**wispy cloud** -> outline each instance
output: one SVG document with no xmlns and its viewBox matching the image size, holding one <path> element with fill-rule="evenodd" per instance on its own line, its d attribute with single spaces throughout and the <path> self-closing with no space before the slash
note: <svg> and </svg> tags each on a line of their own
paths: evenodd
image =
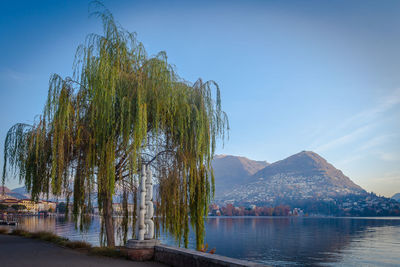
<svg viewBox="0 0 400 267">
<path fill-rule="evenodd" d="M 352 125 L 360 123 L 367 123 L 376 119 L 400 103 L 400 87 L 389 94 L 382 97 L 378 101 L 377 105 L 372 108 L 363 111 L 345 120 L 338 128 L 345 129 Z"/>
<path fill-rule="evenodd" d="M 374 148 L 383 144 L 387 142 L 393 138 L 397 136 L 394 134 L 383 134 L 385 135 L 376 136 L 369 139 L 360 146 L 357 151 L 361 152 L 364 151 Z"/>
<path fill-rule="evenodd" d="M 315 148 L 315 151 L 320 152 L 324 152 L 333 148 L 347 144 L 357 139 L 364 134 L 374 127 L 374 125 L 370 124 L 371 125 L 366 125 L 355 130 L 343 136 L 341 136 L 326 143 Z"/>
<path fill-rule="evenodd" d="M 358 153 L 356 154 L 355 154 L 351 156 L 346 157 L 336 163 L 341 166 L 346 165 L 353 162 L 357 161 L 365 157 L 367 155 L 362 153 Z"/>
<path fill-rule="evenodd" d="M 390 162 L 399 160 L 399 155 L 395 153 L 384 152 L 380 151 L 375 151 L 381 146 L 389 142 L 394 138 L 396 138 L 396 134 L 385 134 L 368 139 L 366 142 L 362 143 L 358 148 L 353 151 L 355 152 L 345 157 L 343 157 L 340 161 L 336 162 L 340 165 L 346 165 L 364 158 L 372 156 L 381 160 Z"/>
<path fill-rule="evenodd" d="M 400 155 L 397 153 L 381 152 L 379 152 L 377 153 L 380 159 L 384 161 L 392 162 L 399 161 L 400 159 Z"/>
<path fill-rule="evenodd" d="M 358 113 L 346 119 L 336 127 L 328 130 L 326 136 L 323 136 L 312 145 L 312 149 L 318 152 L 324 152 L 345 146 L 356 142 L 360 146 L 355 150 L 359 152 L 367 150 L 378 146 L 394 136 L 394 133 L 383 133 L 376 130 L 383 122 L 388 112 L 400 105 L 400 88 L 393 91 L 389 94 L 382 97 L 375 106 L 371 108 Z M 334 138 L 327 139 L 327 136 L 332 136 L 333 133 Z M 360 140 L 367 139 L 364 143 Z"/>
<path fill-rule="evenodd" d="M 25 81 L 30 80 L 33 78 L 33 75 L 27 73 L 19 72 L 13 70 L 8 68 L 6 68 L 1 70 L 0 71 L 0 79 L 3 80 L 21 81 Z"/>
</svg>

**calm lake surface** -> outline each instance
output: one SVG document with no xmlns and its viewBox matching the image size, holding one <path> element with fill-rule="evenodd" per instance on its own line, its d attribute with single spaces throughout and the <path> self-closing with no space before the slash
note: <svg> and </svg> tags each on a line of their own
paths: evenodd
<svg viewBox="0 0 400 267">
<path fill-rule="evenodd" d="M 339 265 L 346 266 L 400 266 L 400 218 L 320 218 L 284 217 L 211 217 L 206 220 L 206 241 L 210 249 L 216 247 L 216 254 L 254 261 L 276 266 L 312 265 L 327 266 Z M 74 223 L 62 217 L 49 217 L 45 218 L 31 217 L 26 217 L 21 219 L 20 227 L 32 231 L 43 230 L 52 231 L 73 240 L 84 240 L 98 246 L 100 222 L 98 217 L 94 217 L 92 223 L 86 232 L 81 232 L 75 229 Z M 173 239 L 163 233 L 160 238 L 163 244 L 176 245 Z M 195 244 L 194 234 L 190 234 L 189 248 L 194 248 Z"/>
</svg>

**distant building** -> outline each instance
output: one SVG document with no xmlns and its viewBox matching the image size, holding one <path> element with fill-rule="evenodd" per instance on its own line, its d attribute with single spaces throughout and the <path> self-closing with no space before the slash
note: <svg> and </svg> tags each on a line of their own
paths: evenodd
<svg viewBox="0 0 400 267">
<path fill-rule="evenodd" d="M 37 211 L 48 211 L 50 210 L 54 212 L 56 211 L 56 203 L 54 202 L 41 200 L 37 203 L 38 207 Z"/>
<path fill-rule="evenodd" d="M 123 207 L 122 203 L 115 203 L 111 204 L 113 205 L 113 210 L 114 214 L 121 215 L 123 212 Z M 130 214 L 134 212 L 134 204 L 128 204 L 128 213 L 130 213 Z M 98 208 L 97 211 L 98 213 Z"/>
<path fill-rule="evenodd" d="M 6 205 L 9 207 L 11 207 L 13 205 L 17 205 L 19 204 L 19 200 L 12 198 L 5 198 L 7 199 L 2 199 L 0 202 L 1 204 Z"/>
<path fill-rule="evenodd" d="M 19 200 L 19 204 L 22 205 L 24 205 L 26 207 L 27 211 L 32 212 L 37 212 L 38 210 L 38 204 L 28 199 L 21 199 L 23 200 Z"/>
<path fill-rule="evenodd" d="M 304 216 L 304 211 L 302 209 L 298 208 L 294 208 L 289 214 L 295 216 Z"/>
<path fill-rule="evenodd" d="M 48 211 L 50 210 L 55 211 L 56 209 L 56 204 L 55 202 L 47 201 L 42 200 L 38 202 L 35 202 L 29 199 L 23 199 L 19 200 L 14 198 L 6 198 L 8 199 L 4 199 L 0 200 L 0 203 L 9 207 L 11 207 L 14 205 L 22 205 L 26 207 L 26 211 L 30 212 L 31 213 L 36 213 L 42 211 Z"/>
<path fill-rule="evenodd" d="M 209 215 L 216 216 L 220 216 L 221 214 L 219 205 L 218 205 L 214 203 L 210 205 L 209 210 L 210 210 Z"/>
</svg>

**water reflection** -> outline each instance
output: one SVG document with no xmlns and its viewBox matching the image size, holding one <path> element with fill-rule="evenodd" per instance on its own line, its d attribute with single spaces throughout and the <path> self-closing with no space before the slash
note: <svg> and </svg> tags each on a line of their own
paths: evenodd
<svg viewBox="0 0 400 267">
<path fill-rule="evenodd" d="M 268 217 L 218 217 L 206 219 L 206 240 L 209 248 L 216 248 L 216 253 L 222 255 L 243 259 L 262 262 L 273 265 L 327 265 L 340 263 L 346 265 L 393 265 L 400 264 L 400 223 L 399 218 L 387 218 L 383 219 L 367 218 L 290 218 Z M 85 240 L 97 245 L 99 241 L 100 221 L 98 217 L 94 217 L 88 231 L 84 232 L 77 231 L 73 222 L 60 218 L 49 218 L 27 217 L 22 220 L 20 227 L 30 231 L 46 230 L 51 231 L 74 240 Z M 163 243 L 174 245 L 174 239 L 164 234 L 160 238 Z M 192 232 L 189 237 L 189 248 L 195 248 L 195 240 Z M 116 239 L 122 244 L 121 234 Z"/>
<path fill-rule="evenodd" d="M 388 254 L 400 265 L 400 258 L 397 254 L 400 250 L 400 219 L 363 219 L 341 218 L 243 218 L 226 218 L 209 219 L 207 225 L 207 241 L 210 247 L 217 247 L 217 254 L 232 256 L 239 258 L 263 262 L 275 265 L 313 265 L 324 263 L 343 262 L 345 252 L 355 255 L 356 251 L 348 248 L 356 247 L 364 241 L 366 233 L 370 234 L 368 242 L 372 243 L 378 242 L 390 244 L 381 249 Z M 376 251 L 357 251 L 357 253 L 376 254 Z M 383 233 L 391 231 L 391 236 L 387 235 L 383 239 Z"/>
</svg>

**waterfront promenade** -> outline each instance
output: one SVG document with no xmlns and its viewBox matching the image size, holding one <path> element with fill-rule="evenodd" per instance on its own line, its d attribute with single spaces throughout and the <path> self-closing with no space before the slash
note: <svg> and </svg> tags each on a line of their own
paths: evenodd
<svg viewBox="0 0 400 267">
<path fill-rule="evenodd" d="M 116 267 L 158 267 L 167 266 L 160 263 L 154 262 L 136 262 L 123 259 L 117 259 L 105 257 L 93 256 L 66 248 L 63 248 L 51 243 L 43 241 L 15 236 L 5 235 L 0 235 L 0 266 L 5 267 L 51 267 L 49 266 L 66 267 L 90 266 L 97 267 L 109 266 Z"/>
</svg>

